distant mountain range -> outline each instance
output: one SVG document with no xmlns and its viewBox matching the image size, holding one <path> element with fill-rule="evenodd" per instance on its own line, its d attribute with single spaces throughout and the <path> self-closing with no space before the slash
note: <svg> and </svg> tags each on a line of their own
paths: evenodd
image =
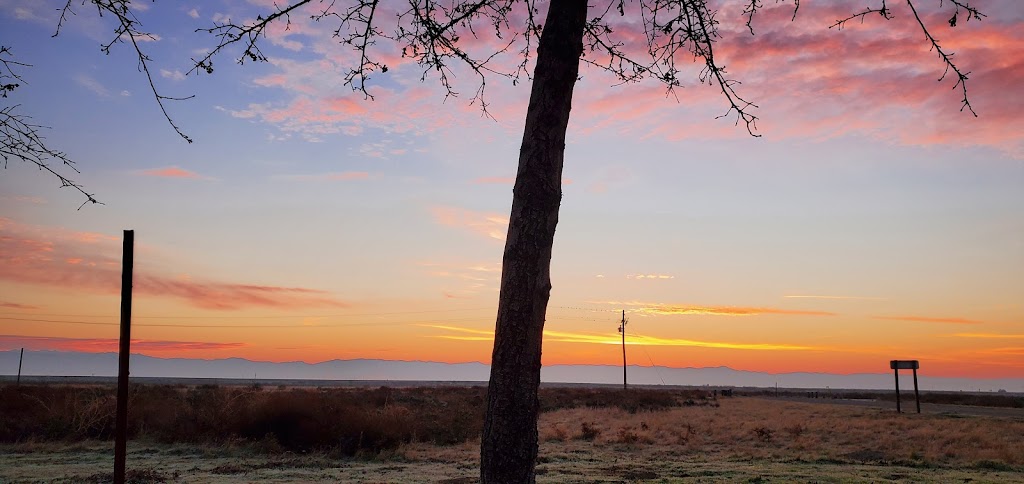
<svg viewBox="0 0 1024 484">
<path fill-rule="evenodd" d="M 138 377 L 240 379 L 426 381 L 488 381 L 489 366 L 478 362 L 453 364 L 433 362 L 360 359 L 350 360 L 334 360 L 313 364 L 301 362 L 285 362 L 279 363 L 233 358 L 211 360 L 155 357 L 133 354 L 130 361 L 131 376 Z M 844 375 L 823 373 L 786 373 L 774 374 L 737 370 L 726 367 L 700 368 L 682 368 L 629 366 L 628 371 L 629 382 L 634 384 L 727 387 L 797 388 L 818 389 L 892 389 L 894 384 L 892 373 L 865 373 Z M 48 351 L 25 351 L 23 376 L 117 376 L 117 353 L 91 353 Z M 926 369 L 922 369 L 919 378 L 921 391 L 993 391 L 1024 392 L 1024 378 L 980 379 L 937 377 L 928 376 Z M 550 365 L 542 368 L 542 382 L 616 384 L 622 381 L 621 367 L 608 365 Z M 16 375 L 18 367 L 19 350 L 0 351 L 0 375 Z M 902 375 L 901 388 L 912 388 L 910 375 Z"/>
</svg>

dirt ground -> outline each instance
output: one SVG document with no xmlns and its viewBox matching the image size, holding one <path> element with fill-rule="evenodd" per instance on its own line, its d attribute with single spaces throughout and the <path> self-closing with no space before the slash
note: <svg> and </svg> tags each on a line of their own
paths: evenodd
<svg viewBox="0 0 1024 484">
<path fill-rule="evenodd" d="M 804 403 L 749 398 L 724 399 L 720 407 L 689 407 L 660 412 L 628 414 L 618 410 L 596 409 L 562 410 L 541 415 L 541 447 L 536 479 L 542 483 L 601 483 L 624 482 L 680 483 L 711 482 L 803 482 L 836 483 L 921 482 L 949 483 L 1024 482 L 1019 430 L 1024 423 L 1013 417 L 922 415 L 895 416 L 890 410 L 816 402 Z M 212 483 L 281 483 L 306 482 L 399 483 L 473 483 L 478 475 L 478 441 L 449 446 L 411 444 L 385 454 L 360 458 L 339 458 L 323 455 L 265 454 L 252 445 L 228 444 L 220 446 L 129 442 L 129 482 Z M 0 445 L 0 483 L 110 483 L 113 463 L 112 442 L 89 442 L 85 443 L 29 443 Z M 597 437 L 583 438 L 580 431 L 592 426 Z"/>
</svg>

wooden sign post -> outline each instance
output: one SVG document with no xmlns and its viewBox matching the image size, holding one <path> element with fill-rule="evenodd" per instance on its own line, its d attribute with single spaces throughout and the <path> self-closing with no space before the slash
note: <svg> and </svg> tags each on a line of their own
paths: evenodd
<svg viewBox="0 0 1024 484">
<path fill-rule="evenodd" d="M 897 413 L 901 413 L 901 400 L 899 386 L 899 369 L 908 369 L 913 370 L 914 389 L 917 413 L 921 413 L 917 374 L 917 370 L 919 369 L 919 360 L 890 360 L 890 368 L 894 371 L 896 392 Z"/>
</svg>

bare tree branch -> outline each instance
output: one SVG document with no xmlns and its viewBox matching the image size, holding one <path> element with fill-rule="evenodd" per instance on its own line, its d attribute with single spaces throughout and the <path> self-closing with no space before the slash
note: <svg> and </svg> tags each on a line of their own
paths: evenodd
<svg viewBox="0 0 1024 484">
<path fill-rule="evenodd" d="M 957 80 L 952 89 L 960 88 L 962 93 L 961 110 L 967 109 L 976 117 L 978 116 L 969 101 L 967 90 L 966 81 L 970 72 L 963 72 L 953 63 L 952 59 L 953 53 L 944 51 L 940 46 L 937 39 L 931 34 L 923 21 L 917 11 L 912 0 L 907 0 L 907 3 L 927 39 L 930 43 L 932 48 L 940 57 L 945 65 L 945 69 L 938 81 L 944 80 L 951 70 L 957 75 Z M 956 11 L 949 21 L 949 25 L 954 28 L 960 8 L 968 9 L 969 12 L 968 19 L 973 18 L 981 19 L 979 12 L 970 7 L 955 0 L 951 1 L 956 5 Z"/>
<path fill-rule="evenodd" d="M 39 170 L 44 171 L 57 178 L 61 187 L 70 187 L 84 195 L 86 199 L 79 208 L 88 203 L 100 203 L 80 185 L 63 175 L 50 165 L 50 161 L 57 161 L 75 172 L 79 173 L 72 160 L 64 153 L 50 148 L 39 131 L 47 127 L 32 122 L 31 117 L 18 112 L 19 104 L 0 107 L 0 150 L 5 170 L 11 159 L 27 162 L 35 165 Z M 14 60 L 9 47 L 0 46 L 0 99 L 7 100 L 10 94 L 26 81 L 14 68 L 29 67 L 31 65 Z"/>
<path fill-rule="evenodd" d="M 976 117 L 978 116 L 969 100 L 966 82 L 970 72 L 963 72 L 953 61 L 954 52 L 948 52 L 941 47 L 938 41 L 932 34 L 916 8 L 913 0 L 906 0 L 908 7 L 921 30 L 930 45 L 930 50 L 934 50 L 938 54 L 944 65 L 944 70 L 938 81 L 944 80 L 951 71 L 958 77 L 952 89 L 960 88 L 962 94 L 961 111 L 967 110 Z M 985 15 L 981 14 L 979 10 L 972 6 L 965 0 L 937 0 L 941 9 L 947 1 L 954 6 L 954 13 L 947 22 L 950 27 L 955 27 L 961 13 L 965 12 L 968 21 L 973 18 L 980 21 Z M 868 8 L 861 12 L 836 21 L 829 28 L 843 29 L 850 20 L 858 19 L 863 23 L 866 16 L 877 13 L 886 20 L 894 19 L 892 12 L 887 6 L 885 0 L 881 0 L 881 5 L 877 8 Z"/>
<path fill-rule="evenodd" d="M 113 39 L 108 43 L 101 45 L 101 51 L 109 56 L 112 47 L 117 43 L 130 42 L 137 56 L 138 70 L 144 74 L 152 94 L 166 120 L 177 134 L 190 144 L 193 140 L 183 132 L 170 116 L 165 105 L 165 101 L 179 101 L 193 98 L 195 96 L 177 97 L 166 96 L 160 93 L 149 69 L 150 58 L 143 51 L 138 43 L 140 39 L 154 40 L 160 38 L 154 34 L 141 30 L 141 23 L 130 7 L 131 0 L 80 0 L 83 6 L 88 3 L 96 7 L 98 16 L 103 17 L 105 12 L 114 16 L 117 21 Z M 67 0 L 61 12 L 56 31 L 53 36 L 58 36 L 69 15 L 76 15 L 71 7 L 74 0 Z"/>
<path fill-rule="evenodd" d="M 682 84 L 676 64 L 683 55 L 703 64 L 698 76 L 699 82 L 718 86 L 729 105 L 727 112 L 717 118 L 735 115 L 737 126 L 742 122 L 750 135 L 757 137 L 756 130 L 757 116 L 750 112 L 758 106 L 742 98 L 735 89 L 739 82 L 727 76 L 725 67 L 715 60 L 714 45 L 718 38 L 718 22 L 713 12 L 704 1 L 683 0 L 655 0 L 641 3 L 640 12 L 647 38 L 647 59 L 640 61 L 625 51 L 625 44 L 613 40 L 613 29 L 601 14 L 594 17 L 586 25 L 587 51 L 604 57 L 605 61 L 597 61 L 584 57 L 584 61 L 610 72 L 618 77 L 621 83 L 635 82 L 648 78 L 652 78 L 664 84 L 670 93 Z M 621 0 L 616 7 L 620 16 L 626 15 Z"/>
</svg>

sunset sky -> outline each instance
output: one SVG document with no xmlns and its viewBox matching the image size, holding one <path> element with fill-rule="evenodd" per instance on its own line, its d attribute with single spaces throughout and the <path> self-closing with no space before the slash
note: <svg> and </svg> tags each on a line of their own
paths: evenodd
<svg viewBox="0 0 1024 484">
<path fill-rule="evenodd" d="M 214 75 L 185 73 L 217 41 L 195 30 L 226 19 L 241 21 L 273 7 L 270 0 L 134 2 L 143 29 L 156 34 L 143 43 L 157 87 L 166 95 L 193 99 L 167 102 L 168 113 L 195 142 L 188 145 L 164 120 L 129 45 L 117 45 L 108 57 L 99 48 L 113 37 L 112 21 L 81 5 L 54 39 L 61 0 L 0 0 L 0 44 L 11 49 L 24 81 L 0 106 L 14 106 L 46 128 L 47 143 L 77 160 L 81 175 L 63 170 L 104 204 L 81 207 L 84 197 L 26 163 L 11 159 L 0 177 L 0 348 L 117 351 L 122 230 L 135 230 L 134 351 L 152 356 L 313 362 L 358 358 L 452 362 L 489 361 L 503 246 L 530 84 L 489 77 L 486 94 L 492 121 L 471 100 L 477 81 L 458 66 L 455 99 L 386 41 L 376 47 L 390 70 L 371 79 L 372 102 L 341 83 L 354 55 L 331 36 L 336 23 L 310 21 L 309 10 L 276 27 L 264 49 L 271 62 L 238 66 L 229 54 L 216 58 Z M 699 84 L 695 65 L 673 96 L 654 82 L 624 85 L 593 67 L 581 69 L 569 129 L 544 350 L 544 364 L 619 364 L 618 320 L 625 309 L 631 364 L 683 367 L 725 366 L 753 371 L 886 372 L 890 359 L 920 359 L 922 372 L 934 376 L 1024 378 L 1024 9 L 1017 0 L 972 1 L 987 17 L 950 26 L 950 2 L 916 1 L 933 34 L 968 76 L 967 90 L 977 117 L 961 108 L 962 93 L 944 69 L 904 2 L 889 2 L 895 18 L 887 22 L 877 15 L 830 30 L 834 22 L 878 1 L 803 1 L 794 22 L 792 4 L 768 2 L 748 32 L 740 1 L 722 0 L 717 57 L 757 109 L 759 139 L 736 125 L 716 87 Z M 631 17 L 617 25 L 626 42 L 643 41 Z M 470 44 L 478 50 L 497 45 L 486 35 Z"/>
</svg>

